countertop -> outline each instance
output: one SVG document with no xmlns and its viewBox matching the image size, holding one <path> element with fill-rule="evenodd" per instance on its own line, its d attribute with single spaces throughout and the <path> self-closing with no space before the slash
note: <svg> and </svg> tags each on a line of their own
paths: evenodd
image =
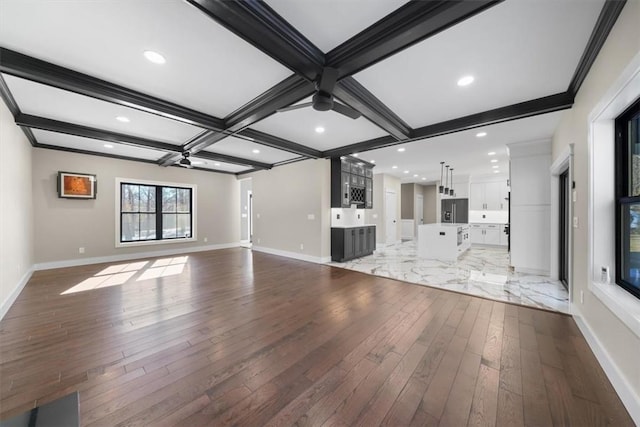
<svg viewBox="0 0 640 427">
<path fill-rule="evenodd" d="M 431 227 L 435 226 L 442 227 L 460 227 L 469 226 L 469 224 L 465 223 L 431 223 L 427 224 L 422 224 L 418 226 L 420 227 L 431 226 Z"/>
<path fill-rule="evenodd" d="M 366 227 L 371 226 L 375 227 L 377 225 L 373 224 L 361 224 L 363 225 L 358 225 L 340 226 L 331 226 L 331 228 L 351 228 Z"/>
</svg>

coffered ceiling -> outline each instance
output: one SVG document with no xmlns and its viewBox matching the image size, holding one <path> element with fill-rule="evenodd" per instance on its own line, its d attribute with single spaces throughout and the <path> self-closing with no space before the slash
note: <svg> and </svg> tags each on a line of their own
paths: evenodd
<svg viewBox="0 0 640 427">
<path fill-rule="evenodd" d="M 551 137 L 563 110 L 571 107 L 576 93 L 626 1 L 622 0 L 428 0 L 407 2 L 395 0 L 275 0 L 259 1 L 175 0 L 88 1 L 78 0 L 0 0 L 0 94 L 33 146 L 157 163 L 161 166 L 173 166 L 188 151 L 194 168 L 232 174 L 273 167 L 293 161 L 358 153 L 365 158 L 375 158 L 378 171 L 425 183 L 439 178 L 439 161 L 458 153 L 459 174 L 493 172 L 495 164 L 485 165 L 486 152 L 496 152 L 496 163 L 503 164 L 504 143 Z M 282 111 L 289 106 L 308 102 L 321 85 L 332 93 L 320 94 L 357 111 L 360 117 L 354 120 L 336 111 L 318 111 L 311 107 Z M 474 77 L 471 85 L 459 86 L 458 81 L 465 76 Z M 488 132 L 482 143 L 476 139 L 477 128 Z M 399 146 L 407 149 L 399 158 Z"/>
</svg>

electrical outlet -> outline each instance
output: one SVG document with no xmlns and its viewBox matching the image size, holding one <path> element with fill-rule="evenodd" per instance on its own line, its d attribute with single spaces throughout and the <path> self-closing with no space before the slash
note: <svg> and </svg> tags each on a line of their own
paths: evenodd
<svg viewBox="0 0 640 427">
<path fill-rule="evenodd" d="M 206 237 L 205 236 L 203 240 L 205 243 L 208 242 L 208 238 Z"/>
<path fill-rule="evenodd" d="M 260 219 L 261 216 L 260 213 L 257 213 L 256 216 L 257 219 Z"/>
<path fill-rule="evenodd" d="M 375 219 L 379 218 L 378 217 L 378 215 L 374 213 L 373 215 L 372 213 L 372 218 Z"/>
<path fill-rule="evenodd" d="M 601 269 L 601 276 L 600 281 L 603 283 L 608 283 L 610 282 L 609 267 L 607 266 L 602 266 Z"/>
<path fill-rule="evenodd" d="M 260 244 L 261 243 L 261 239 L 259 238 L 257 238 L 257 243 Z"/>
<path fill-rule="evenodd" d="M 304 244 L 301 243 L 300 246 L 300 250 L 304 250 Z"/>
<path fill-rule="evenodd" d="M 578 217 L 573 217 L 573 228 L 578 228 L 578 223 L 579 225 L 578 218 Z"/>
<path fill-rule="evenodd" d="M 581 289 L 580 294 L 580 300 L 581 304 L 584 304 L 584 293 Z"/>
<path fill-rule="evenodd" d="M 340 217 L 340 214 L 337 214 L 337 218 L 339 221 Z"/>
<path fill-rule="evenodd" d="M 78 252 L 79 250 L 79 254 L 84 254 L 85 252 L 85 248 L 83 247 L 79 247 Z"/>
</svg>

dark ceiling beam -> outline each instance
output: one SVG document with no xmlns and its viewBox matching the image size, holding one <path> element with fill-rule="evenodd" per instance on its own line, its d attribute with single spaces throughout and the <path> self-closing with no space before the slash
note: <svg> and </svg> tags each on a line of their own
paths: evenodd
<svg viewBox="0 0 640 427">
<path fill-rule="evenodd" d="M 404 140 L 410 138 L 411 127 L 398 116 L 376 97 L 363 86 L 351 77 L 347 77 L 338 82 L 334 90 L 334 95 L 347 104 L 360 112 L 367 118 L 382 128 L 398 140 Z"/>
<path fill-rule="evenodd" d="M 21 114 L 22 114 L 20 109 L 9 89 L 4 79 L 0 74 L 0 96 L 14 118 Z M 38 144 L 34 134 L 28 127 L 20 126 L 23 132 L 32 146 L 37 146 Z"/>
<path fill-rule="evenodd" d="M 51 150 L 67 152 L 90 155 L 130 161 L 147 163 L 154 164 L 156 163 L 156 161 L 147 159 L 136 158 L 132 157 L 106 153 L 88 150 L 85 150 L 73 148 L 43 144 L 37 144 L 36 148 L 50 149 Z"/>
<path fill-rule="evenodd" d="M 571 108 L 575 99 L 570 93 L 565 92 L 483 112 L 414 129 L 411 135 L 411 141 L 429 138 L 467 130 L 482 126 L 490 125 L 520 119 Z M 323 157 L 333 157 L 356 153 L 392 146 L 407 141 L 396 141 L 389 136 L 361 142 L 323 152 Z"/>
<path fill-rule="evenodd" d="M 503 1 L 504 0 L 420 0 L 409 2 L 337 47 L 326 54 L 326 65 L 338 69 L 340 77 L 350 76 L 398 52 L 461 22 Z"/>
<path fill-rule="evenodd" d="M 137 147 L 165 151 L 178 152 L 182 151 L 180 146 L 148 139 L 99 129 L 60 121 L 26 114 L 19 114 L 15 119 L 16 124 L 26 127 L 77 136 L 104 141 L 129 145 Z"/>
<path fill-rule="evenodd" d="M 8 49 L 0 48 L 0 72 L 88 96 L 94 98 L 147 112 L 185 123 L 211 130 L 224 130 L 224 120 L 148 95 L 78 72 L 37 59 Z"/>
<path fill-rule="evenodd" d="M 626 3 L 626 0 L 606 0 L 589 40 L 573 76 L 568 88 L 568 92 L 575 96 L 580 88 L 590 69 Z"/>
<path fill-rule="evenodd" d="M 252 140 L 260 144 L 309 158 L 317 158 L 321 157 L 321 151 L 284 139 L 268 134 L 252 129 L 246 129 L 239 132 L 237 136 Z"/>
<path fill-rule="evenodd" d="M 296 73 L 311 81 L 316 80 L 320 75 L 324 62 L 324 53 L 319 49 L 264 2 L 255 0 L 234 1 L 214 0 L 186 0 L 191 4 L 198 8 L 211 18 L 232 32 Z"/>
</svg>

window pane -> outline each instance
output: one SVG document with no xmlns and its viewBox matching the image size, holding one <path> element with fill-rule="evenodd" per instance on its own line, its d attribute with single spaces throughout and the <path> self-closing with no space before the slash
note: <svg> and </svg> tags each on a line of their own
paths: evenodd
<svg viewBox="0 0 640 427">
<path fill-rule="evenodd" d="M 636 204 L 632 204 L 622 205 L 622 222 L 623 226 L 622 253 L 622 272 L 623 280 L 632 285 L 640 289 L 640 203 Z"/>
<path fill-rule="evenodd" d="M 122 208 L 122 212 L 139 212 L 139 186 L 130 184 L 123 184 L 121 188 Z"/>
<path fill-rule="evenodd" d="M 133 241 L 140 240 L 139 233 L 139 214 L 122 214 L 121 221 L 121 241 Z"/>
<path fill-rule="evenodd" d="M 156 188 L 152 186 L 140 186 L 140 212 L 155 212 L 155 198 Z"/>
<path fill-rule="evenodd" d="M 191 214 L 177 214 L 177 232 L 176 237 L 185 238 L 191 238 Z"/>
<path fill-rule="evenodd" d="M 176 238 L 176 214 L 163 214 L 163 225 L 162 238 Z"/>
<path fill-rule="evenodd" d="M 177 189 L 177 212 L 190 212 L 190 197 L 191 189 Z"/>
<path fill-rule="evenodd" d="M 164 187 L 162 190 L 163 199 L 162 202 L 162 212 L 176 212 L 176 195 L 177 189 L 172 187 Z"/>
<path fill-rule="evenodd" d="M 629 196 L 640 196 L 640 114 L 636 114 L 629 122 L 629 156 L 630 160 L 629 189 L 630 193 Z"/>
<path fill-rule="evenodd" d="M 140 214 L 140 240 L 156 240 L 156 218 L 155 214 Z"/>
</svg>

